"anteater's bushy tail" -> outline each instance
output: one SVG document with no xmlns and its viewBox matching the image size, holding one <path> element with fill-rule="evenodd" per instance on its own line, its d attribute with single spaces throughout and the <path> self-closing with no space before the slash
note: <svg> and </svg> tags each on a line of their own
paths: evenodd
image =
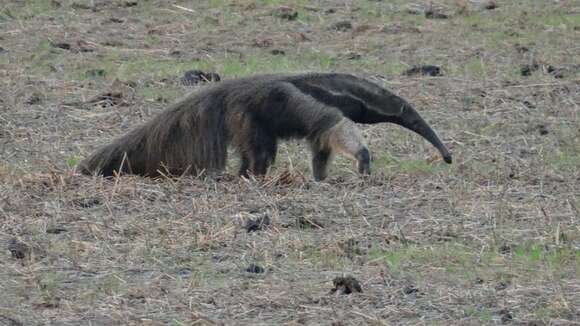
<svg viewBox="0 0 580 326">
<path fill-rule="evenodd" d="M 117 174 L 127 173 L 153 177 L 163 174 L 168 175 L 196 174 L 205 171 L 219 171 L 225 168 L 227 156 L 227 147 L 226 132 L 224 126 L 224 107 L 207 105 L 208 101 L 198 96 L 190 96 L 166 110 L 150 121 L 140 126 L 106 146 L 101 148 L 79 163 L 76 170 L 84 174 L 110 176 Z"/>
</svg>

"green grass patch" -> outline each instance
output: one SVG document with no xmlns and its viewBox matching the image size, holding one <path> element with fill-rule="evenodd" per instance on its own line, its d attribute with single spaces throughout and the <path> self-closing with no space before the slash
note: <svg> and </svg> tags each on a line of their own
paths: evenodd
<svg viewBox="0 0 580 326">
<path fill-rule="evenodd" d="M 487 74 L 486 71 L 486 66 L 484 62 L 479 58 L 475 57 L 470 59 L 466 62 L 464 66 L 464 70 L 465 74 L 471 75 L 482 76 Z"/>
<path fill-rule="evenodd" d="M 538 16 L 534 16 L 530 17 L 532 22 L 546 26 L 555 27 L 563 27 L 567 29 L 571 29 L 575 26 L 580 26 L 580 15 L 576 14 L 550 14 L 552 15 Z"/>
<path fill-rule="evenodd" d="M 23 20 L 28 20 L 40 15 L 52 16 L 52 14 L 56 8 L 50 1 L 46 0 L 26 0 L 21 3 L 6 1 L 6 4 L 3 0 L 2 7 L 3 7 L 0 11 L 0 22 L 4 20 L 18 19 Z"/>
<path fill-rule="evenodd" d="M 443 270 L 448 274 L 469 279 L 473 278 L 477 275 L 495 275 L 495 278 L 503 279 L 505 272 L 526 271 L 520 275 L 525 278 L 548 269 L 553 272 L 574 270 L 577 275 L 580 271 L 580 251 L 568 248 L 552 248 L 548 250 L 543 245 L 536 243 L 528 243 L 515 247 L 512 258 L 499 254 L 498 248 L 491 248 L 483 251 L 458 243 L 449 242 L 426 247 L 410 246 L 395 248 L 383 248 L 376 246 L 371 247 L 367 253 L 368 263 L 373 264 L 386 264 L 392 273 L 405 272 L 405 265 L 411 263 L 415 265 L 429 266 Z"/>
<path fill-rule="evenodd" d="M 330 55 L 324 53 L 308 52 L 299 57 L 281 56 L 248 56 L 242 59 L 232 56 L 226 56 L 210 60 L 163 58 L 137 55 L 131 55 L 113 50 L 108 54 L 97 60 L 74 61 L 70 63 L 62 62 L 65 67 L 65 72 L 74 80 L 101 79 L 103 74 L 107 79 L 112 80 L 116 78 L 122 80 L 160 80 L 164 78 L 181 77 L 185 71 L 196 69 L 207 71 L 215 71 L 228 78 L 238 77 L 261 73 L 270 73 L 323 70 L 330 70 L 336 65 L 336 59 Z M 43 48 L 36 56 L 30 69 L 40 72 L 50 72 L 50 66 L 61 60 L 59 56 L 53 56 L 50 50 Z M 102 71 L 101 76 L 95 75 L 93 71 Z M 39 71 L 39 67 L 43 68 Z"/>
<path fill-rule="evenodd" d="M 147 85 L 143 87 L 138 87 L 136 90 L 136 94 L 139 98 L 143 98 L 147 101 L 152 101 L 164 103 L 169 104 L 176 102 L 176 100 L 184 96 L 188 91 L 180 87 L 172 87 L 152 85 Z"/>
<path fill-rule="evenodd" d="M 54 66 L 59 64 L 65 61 L 59 50 L 52 47 L 49 40 L 43 40 L 37 45 L 35 49 L 32 53 L 26 60 L 26 69 L 27 73 L 32 74 L 47 74 L 54 73 Z"/>
<path fill-rule="evenodd" d="M 459 267 L 473 266 L 475 261 L 474 256 L 477 251 L 457 243 L 452 243 L 428 247 L 411 246 L 389 249 L 385 249 L 378 247 L 371 247 L 368 253 L 368 260 L 374 263 L 383 262 L 387 264 L 391 271 L 395 272 L 401 269 L 405 263 L 411 262 L 415 264 L 426 265 L 430 265 L 444 268 L 451 272 L 456 272 Z"/>
<path fill-rule="evenodd" d="M 336 63 L 336 59 L 330 55 L 324 53 L 308 52 L 299 57 L 281 56 L 250 56 L 241 60 L 237 58 L 227 57 L 212 64 L 215 70 L 229 77 L 237 77 L 260 73 L 275 73 L 300 71 L 327 70 L 331 69 Z"/>
<path fill-rule="evenodd" d="M 580 152 L 574 151 L 570 149 L 559 151 L 553 155 L 548 158 L 548 162 L 550 166 L 555 169 L 560 170 L 570 171 L 577 170 L 580 165 Z"/>
<path fill-rule="evenodd" d="M 82 157 L 76 156 L 69 156 L 66 160 L 67 166 L 70 168 L 72 168 L 76 166 L 80 162 L 81 158 Z"/>
<path fill-rule="evenodd" d="M 320 269 L 341 269 L 348 265 L 352 265 L 351 261 L 347 256 L 341 255 L 339 251 L 331 248 L 320 248 L 313 246 L 307 246 L 300 254 L 295 256 L 295 259 L 298 259 L 302 258 L 302 260 L 311 264 Z"/>
<path fill-rule="evenodd" d="M 490 322 L 492 319 L 492 313 L 489 309 L 473 307 L 466 307 L 464 311 L 465 316 L 477 318 L 480 321 L 486 323 Z"/>
</svg>

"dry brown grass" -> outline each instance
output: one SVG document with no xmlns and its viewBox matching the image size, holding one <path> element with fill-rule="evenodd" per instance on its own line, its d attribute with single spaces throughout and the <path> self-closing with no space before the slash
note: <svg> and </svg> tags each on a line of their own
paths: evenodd
<svg viewBox="0 0 580 326">
<path fill-rule="evenodd" d="M 323 324 L 346 325 L 486 324 L 571 325 L 580 320 L 580 118 L 580 47 L 580 7 L 569 1 L 498 2 L 498 9 L 485 10 L 475 1 L 440 1 L 431 3 L 452 17 L 434 20 L 405 12 L 409 5 L 425 9 L 431 1 L 321 1 L 292 3 L 285 1 L 137 1 L 56 1 L 9 1 L 0 14 L 0 90 L 0 324 L 14 325 L 209 324 Z M 344 71 L 370 77 L 411 101 L 453 150 L 455 163 L 444 167 L 430 146 L 413 134 L 394 126 L 362 126 L 373 153 L 373 175 L 361 179 L 348 161 L 338 158 L 326 183 L 312 182 L 306 147 L 292 142 L 282 145 L 276 166 L 264 180 L 243 180 L 227 174 L 216 179 L 190 178 L 152 180 L 129 176 L 111 180 L 73 175 L 70 166 L 94 148 L 149 117 L 191 90 L 178 83 L 184 70 L 198 68 L 216 71 L 226 78 L 260 72 L 308 70 Z M 335 277 L 351 275 L 359 281 L 364 292 L 345 295 L 330 293 Z M 415 64 L 441 64 L 443 77 L 401 77 L 400 73 Z M 299 12 L 296 21 L 271 17 L 272 10 L 283 4 Z M 271 222 L 255 232 L 246 232 L 247 222 L 267 216 Z M 544 64 L 528 78 L 519 75 L 521 64 Z M 546 72 L 548 65 L 565 68 L 564 78 L 555 78 Z M 353 30 L 335 31 L 330 26 L 349 19 Z M 246 272 L 251 263 L 264 268 L 264 273 Z M 70 51 L 49 44 L 70 43 Z M 270 54 L 273 49 L 284 50 L 284 56 Z M 102 98 L 102 94 L 118 91 L 118 95 Z M 14 254 L 17 243 L 24 257 Z"/>
</svg>

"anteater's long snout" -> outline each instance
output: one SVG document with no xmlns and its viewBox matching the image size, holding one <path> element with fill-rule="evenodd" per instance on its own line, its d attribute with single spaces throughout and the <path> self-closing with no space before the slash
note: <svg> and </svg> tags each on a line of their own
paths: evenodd
<svg viewBox="0 0 580 326">
<path fill-rule="evenodd" d="M 443 158 L 446 163 L 451 164 L 452 162 L 452 155 L 446 147 L 441 141 L 436 133 L 418 113 L 416 110 L 409 106 L 406 106 L 401 115 L 400 120 L 396 122 L 404 127 L 413 131 L 420 135 L 428 141 L 439 150 Z"/>
</svg>

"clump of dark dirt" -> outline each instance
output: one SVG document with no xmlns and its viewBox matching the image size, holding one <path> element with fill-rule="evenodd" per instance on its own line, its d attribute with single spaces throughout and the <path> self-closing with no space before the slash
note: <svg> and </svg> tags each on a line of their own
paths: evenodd
<svg viewBox="0 0 580 326">
<path fill-rule="evenodd" d="M 46 229 L 46 233 L 49 234 L 59 234 L 69 231 L 66 228 L 62 227 L 54 226 L 56 227 L 50 227 Z"/>
<path fill-rule="evenodd" d="M 31 251 L 30 247 L 24 243 L 19 241 L 15 238 L 13 238 L 9 241 L 8 245 L 8 249 L 10 252 L 12 257 L 16 259 L 23 259 L 30 255 Z"/>
<path fill-rule="evenodd" d="M 542 124 L 540 124 L 535 127 L 540 135 L 545 135 L 549 134 L 549 130 L 547 129 L 546 125 Z"/>
<path fill-rule="evenodd" d="M 509 310 L 506 308 L 500 310 L 499 313 L 501 320 L 502 323 L 507 324 L 505 323 L 510 323 L 513 319 L 513 317 Z"/>
<path fill-rule="evenodd" d="M 39 104 L 43 102 L 44 100 L 44 95 L 37 92 L 34 92 L 25 102 L 25 104 L 32 105 Z"/>
<path fill-rule="evenodd" d="M 253 219 L 249 219 L 246 223 L 245 228 L 248 233 L 259 231 L 270 225 L 270 219 L 269 217 L 266 213 L 265 215 L 254 220 Z"/>
<path fill-rule="evenodd" d="M 489 10 L 493 10 L 497 8 L 498 6 L 496 1 L 494 0 L 486 0 L 482 5 L 483 9 Z"/>
<path fill-rule="evenodd" d="M 495 287 L 495 290 L 500 291 L 507 289 L 509 285 L 509 282 L 504 281 L 500 281 Z"/>
<path fill-rule="evenodd" d="M 499 253 L 503 255 L 507 255 L 511 254 L 512 250 L 512 246 L 504 243 L 498 249 Z"/>
<path fill-rule="evenodd" d="M 106 70 L 102 69 L 89 69 L 91 70 L 87 70 L 85 73 L 87 77 L 96 78 L 104 78 L 107 74 Z"/>
<path fill-rule="evenodd" d="M 557 68 L 551 67 L 551 70 L 550 68 L 547 70 L 550 75 L 557 79 L 561 79 L 565 77 L 566 75 L 566 71 L 568 71 L 564 68 Z"/>
<path fill-rule="evenodd" d="M 55 48 L 57 48 L 75 53 L 85 52 L 94 52 L 95 50 L 93 46 L 89 43 L 88 42 L 81 39 L 79 39 L 72 43 L 66 42 L 51 42 L 50 45 Z"/>
<path fill-rule="evenodd" d="M 121 47 L 125 45 L 125 43 L 119 40 L 109 39 L 110 40 L 105 40 L 100 44 L 107 47 Z"/>
<path fill-rule="evenodd" d="M 425 12 L 425 17 L 429 19 L 448 19 L 449 17 L 450 16 L 446 14 L 435 10 L 428 10 L 426 11 Z"/>
<path fill-rule="evenodd" d="M 72 201 L 73 205 L 77 206 L 81 208 L 90 208 L 95 206 L 101 204 L 101 201 L 97 198 L 79 198 L 81 199 L 76 199 Z"/>
<path fill-rule="evenodd" d="M 565 68 L 557 67 L 547 64 L 542 64 L 535 63 L 531 64 L 526 64 L 521 66 L 520 73 L 524 77 L 531 76 L 533 72 L 538 71 L 542 71 L 551 75 L 555 78 L 560 79 L 565 77 L 566 70 Z"/>
<path fill-rule="evenodd" d="M 292 8 L 288 7 L 278 7 L 272 11 L 272 15 L 275 17 L 282 19 L 291 21 L 296 20 L 298 16 L 298 12 Z"/>
<path fill-rule="evenodd" d="M 539 65 L 537 64 L 525 64 L 527 65 L 523 65 L 520 70 L 520 74 L 523 76 L 531 76 L 532 72 L 536 71 L 539 69 Z"/>
<path fill-rule="evenodd" d="M 439 66 L 431 65 L 416 65 L 409 69 L 404 72 L 403 75 L 408 76 L 422 75 L 435 77 L 436 76 L 442 76 L 441 68 Z"/>
<path fill-rule="evenodd" d="M 254 273 L 258 274 L 266 272 L 264 271 L 266 270 L 262 267 L 256 264 L 252 263 L 246 268 L 246 272 L 250 273 Z"/>
<path fill-rule="evenodd" d="M 190 86 L 196 85 L 200 83 L 212 82 L 216 82 L 221 81 L 221 77 L 217 73 L 213 72 L 204 72 L 200 70 L 190 70 L 185 72 L 183 77 L 181 78 L 181 82 L 183 85 Z"/>
<path fill-rule="evenodd" d="M 275 55 L 284 55 L 287 53 L 283 50 L 279 49 L 272 49 L 270 52 L 270 54 Z"/>
<path fill-rule="evenodd" d="M 255 39 L 252 44 L 255 47 L 262 48 L 266 48 L 271 47 L 274 43 L 272 39 L 270 38 L 257 38 L 259 39 Z"/>
<path fill-rule="evenodd" d="M 124 19 L 116 17 L 110 17 L 112 18 L 108 19 L 108 22 L 115 23 L 124 23 L 125 21 Z"/>
<path fill-rule="evenodd" d="M 412 294 L 418 293 L 421 291 L 413 285 L 409 285 L 403 288 L 403 293 L 407 295 Z"/>
<path fill-rule="evenodd" d="M 535 105 L 529 101 L 525 100 L 521 102 L 523 103 L 522 104 L 528 108 L 531 109 L 536 108 L 536 105 Z"/>
<path fill-rule="evenodd" d="M 71 44 L 70 43 L 62 42 L 51 42 L 50 45 L 55 48 L 59 48 L 65 50 L 71 50 L 72 48 Z"/>
<path fill-rule="evenodd" d="M 351 276 L 344 277 L 336 277 L 333 281 L 334 288 L 330 290 L 330 295 L 335 293 L 347 295 L 354 293 L 362 293 L 363 291 L 361 286 L 358 280 Z"/>
<path fill-rule="evenodd" d="M 334 23 L 331 27 L 331 29 L 338 31 L 345 32 L 352 29 L 353 27 L 352 22 L 347 20 L 343 21 L 341 21 Z"/>
</svg>

